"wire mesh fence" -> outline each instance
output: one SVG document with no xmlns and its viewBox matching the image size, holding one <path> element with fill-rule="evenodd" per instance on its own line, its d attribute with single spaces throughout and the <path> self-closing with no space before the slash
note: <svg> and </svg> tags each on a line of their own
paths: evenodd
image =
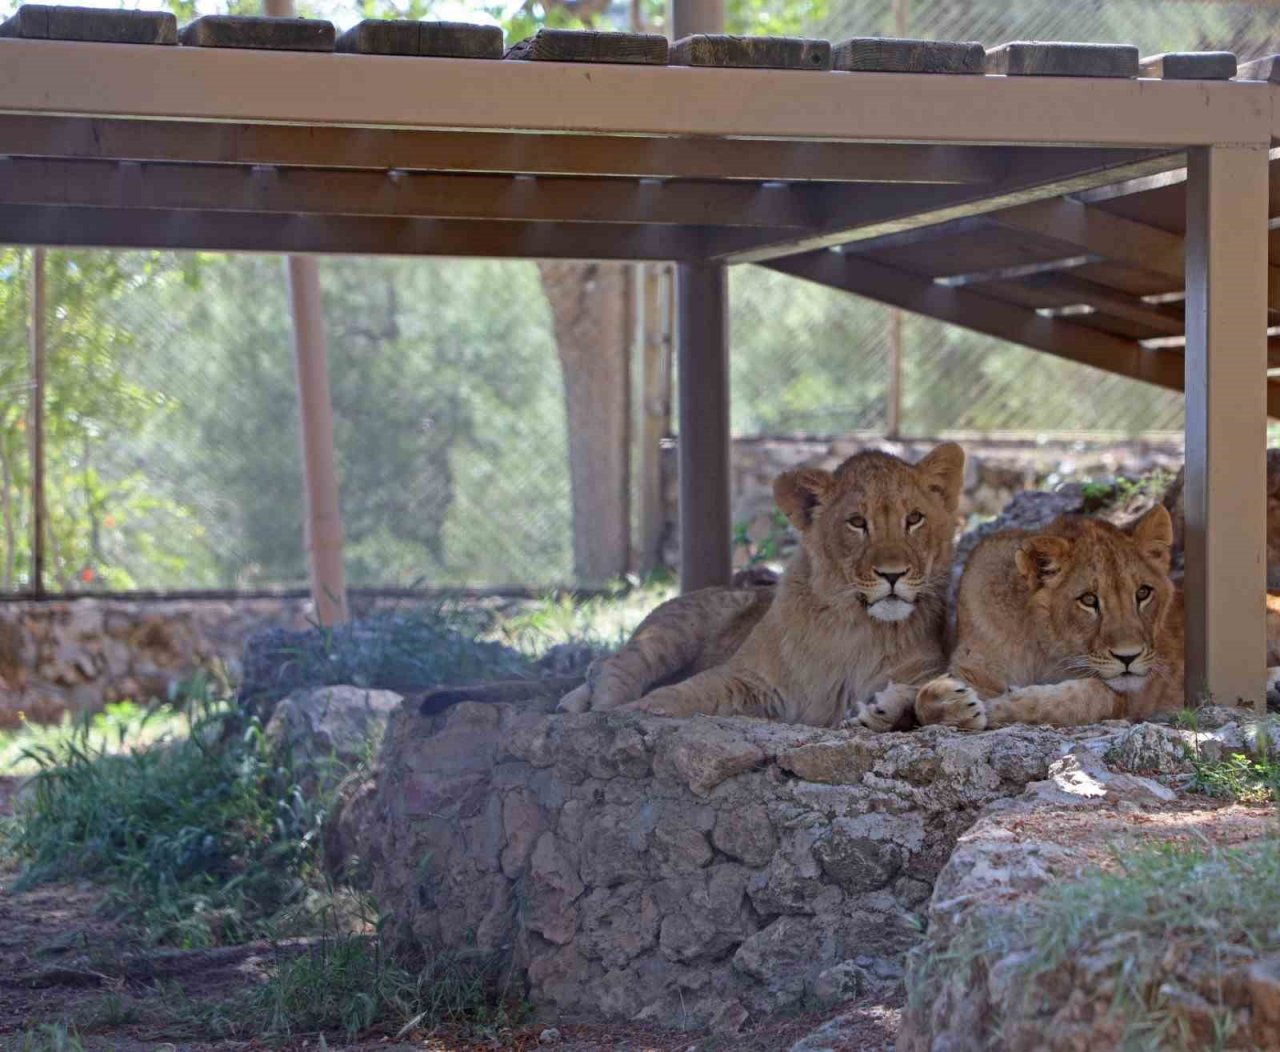
<svg viewBox="0 0 1280 1052">
<path fill-rule="evenodd" d="M 49 589 L 238 588 L 305 583 L 300 467 L 289 321 L 281 261 L 273 257 L 156 253 L 50 252 L 46 409 Z M 565 396 L 551 313 L 534 263 L 330 258 L 321 263 L 350 582 L 368 586 L 570 583 L 575 573 Z M 1017 430 L 1134 433 L 1181 429 L 1181 396 L 1041 355 L 758 268 L 745 267 L 731 273 L 732 425 L 737 435 L 897 430 L 904 435 Z M 1013 4 L 988 0 L 833 0 L 811 6 L 783 28 L 831 37 L 890 34 L 996 43 L 1019 38 L 1133 41 L 1145 52 L 1224 48 L 1247 57 L 1280 50 L 1280 16 L 1274 6 L 1250 3 L 1119 0 L 1038 0 Z M 29 250 L 4 248 L 0 261 L 0 592 L 23 591 L 31 586 L 28 397 Z M 901 391 L 895 407 L 889 381 L 896 341 L 900 349 Z"/>
</svg>

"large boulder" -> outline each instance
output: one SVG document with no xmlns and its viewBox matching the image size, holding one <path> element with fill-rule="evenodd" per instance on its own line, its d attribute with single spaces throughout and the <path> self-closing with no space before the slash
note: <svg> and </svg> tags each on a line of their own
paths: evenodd
<svg viewBox="0 0 1280 1052">
<path fill-rule="evenodd" d="M 357 848 L 398 938 L 418 953 L 464 948 L 502 955 L 540 1012 L 703 1025 L 742 1022 L 898 981 L 904 952 L 919 938 L 921 912 L 957 839 L 989 803 L 1018 795 L 1082 741 L 1105 751 L 1123 725 L 1072 731 L 1022 726 L 969 736 L 938 727 L 903 735 L 809 728 L 738 718 L 661 719 L 622 713 L 549 714 L 544 704 L 464 703 L 428 716 L 406 704 L 393 715 L 374 788 L 356 787 L 360 816 Z"/>
</svg>

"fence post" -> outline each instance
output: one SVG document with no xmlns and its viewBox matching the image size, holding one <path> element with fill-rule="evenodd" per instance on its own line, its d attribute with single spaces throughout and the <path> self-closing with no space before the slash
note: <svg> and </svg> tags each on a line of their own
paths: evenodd
<svg viewBox="0 0 1280 1052">
<path fill-rule="evenodd" d="M 29 449 L 31 485 L 31 553 L 30 592 L 36 596 L 44 595 L 45 494 L 44 413 L 45 392 L 46 322 L 46 249 L 36 246 L 32 253 L 32 270 L 30 290 L 29 349 L 30 382 L 28 412 Z"/>
</svg>

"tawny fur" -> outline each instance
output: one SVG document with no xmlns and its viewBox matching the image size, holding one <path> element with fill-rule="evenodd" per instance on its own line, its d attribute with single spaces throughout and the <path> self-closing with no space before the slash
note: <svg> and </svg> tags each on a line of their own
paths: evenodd
<svg viewBox="0 0 1280 1052">
<path fill-rule="evenodd" d="M 952 554 L 955 511 L 963 478 L 964 452 L 951 443 L 941 445 L 914 467 L 882 452 L 866 452 L 847 459 L 834 473 L 807 467 L 783 474 L 775 483 L 776 501 L 800 534 L 800 544 L 778 588 L 749 591 L 710 589 L 674 600 L 654 612 L 619 653 L 595 666 L 587 687 L 564 700 L 565 707 L 607 708 L 630 702 L 644 711 L 681 716 L 699 713 L 742 714 L 824 726 L 840 725 L 853 708 L 879 692 L 910 693 L 945 667 L 943 645 L 945 589 Z M 670 683 L 642 697 L 645 691 L 664 680 Z"/>
<path fill-rule="evenodd" d="M 1103 521 L 1066 515 L 1041 532 L 1009 531 L 993 535 L 975 548 L 961 580 L 957 603 L 957 645 L 947 675 L 921 688 L 915 706 L 919 721 L 976 729 L 1019 723 L 1078 725 L 1114 718 L 1138 720 L 1183 706 L 1183 598 L 1168 577 L 1173 524 L 1166 508 L 1157 505 L 1127 534 Z M 1133 658 L 1128 667 L 1117 654 Z"/>
</svg>

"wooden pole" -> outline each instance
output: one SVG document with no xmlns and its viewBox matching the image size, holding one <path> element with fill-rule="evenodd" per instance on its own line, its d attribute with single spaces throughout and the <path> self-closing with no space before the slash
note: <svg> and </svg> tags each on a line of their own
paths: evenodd
<svg viewBox="0 0 1280 1052">
<path fill-rule="evenodd" d="M 322 626 L 330 626 L 348 621 L 349 613 L 343 556 L 343 529 L 333 433 L 333 420 L 320 282 L 316 258 L 309 256 L 288 256 L 285 264 L 292 318 L 294 353 L 299 401 L 300 433 L 305 495 L 304 543 L 307 551 L 310 585 L 316 618 Z M 264 0 L 264 13 L 270 17 L 292 17 L 295 13 L 294 0 Z"/>
<path fill-rule="evenodd" d="M 1267 290 L 1268 236 L 1268 149 L 1263 145 L 1192 148 L 1188 153 L 1186 265 L 1186 463 L 1185 508 L 1186 686 L 1189 702 L 1209 698 L 1221 705 L 1251 704 L 1265 714 L 1265 603 Z"/>
<path fill-rule="evenodd" d="M 638 293 L 640 381 L 639 476 L 639 567 L 642 573 L 652 572 L 661 565 L 661 549 L 666 517 L 662 471 L 662 442 L 669 434 L 671 407 L 671 360 L 670 315 L 667 309 L 665 289 L 670 278 L 663 265 L 640 265 L 639 270 Z"/>
<path fill-rule="evenodd" d="M 683 592 L 713 585 L 728 585 L 731 575 L 730 455 L 726 272 L 723 265 L 679 265 L 677 273 L 678 346 L 680 579 Z"/>
<path fill-rule="evenodd" d="M 732 572 L 730 490 L 730 437 L 728 367 L 727 281 L 722 265 L 679 264 L 676 269 L 677 349 L 678 353 L 680 578 L 683 592 L 712 585 L 728 585 Z M 725 0 L 671 0 L 671 34 L 675 40 L 692 34 L 724 32 Z"/>
<path fill-rule="evenodd" d="M 901 310 L 893 308 L 890 313 L 888 379 L 887 377 L 886 433 L 889 438 L 898 438 L 901 432 L 902 396 L 902 375 L 904 352 L 904 317 Z M 891 0 L 891 13 L 894 24 L 894 32 L 897 37 L 906 39 L 909 35 L 910 0 Z"/>
<path fill-rule="evenodd" d="M 30 590 L 34 596 L 44 595 L 45 497 L 44 406 L 45 401 L 46 315 L 46 253 L 44 248 L 37 247 L 32 250 L 32 269 L 30 289 L 29 352 L 30 389 L 28 411 L 28 421 L 31 489 L 31 553 Z"/>
</svg>

